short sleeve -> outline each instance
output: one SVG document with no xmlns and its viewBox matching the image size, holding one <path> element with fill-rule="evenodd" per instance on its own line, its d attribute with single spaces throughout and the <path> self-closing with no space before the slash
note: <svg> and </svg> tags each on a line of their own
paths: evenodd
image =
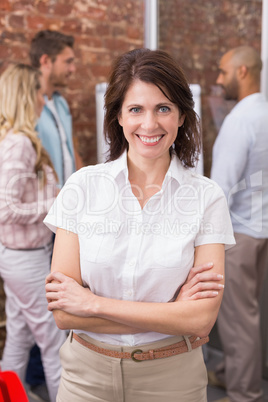
<svg viewBox="0 0 268 402">
<path fill-rule="evenodd" d="M 195 240 L 195 246 L 201 246 L 199 245 L 218 243 L 225 244 L 225 248 L 226 250 L 230 248 L 235 245 L 235 240 L 229 211 L 225 195 L 219 186 L 211 180 L 213 186 L 210 191 L 206 194 L 206 198 L 204 201 L 204 210 L 202 222 L 198 233 Z"/>
<path fill-rule="evenodd" d="M 54 232 L 56 232 L 57 228 L 65 229 L 74 233 L 77 234 L 78 228 L 79 216 L 83 213 L 86 203 L 86 189 L 83 183 L 81 175 L 77 171 L 68 179 L 66 183 L 61 190 L 52 206 L 44 220 L 45 225 Z"/>
</svg>

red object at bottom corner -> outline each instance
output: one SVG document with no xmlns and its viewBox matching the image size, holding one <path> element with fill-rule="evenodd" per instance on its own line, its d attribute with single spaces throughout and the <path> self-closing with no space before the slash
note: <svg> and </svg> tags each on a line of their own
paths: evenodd
<svg viewBox="0 0 268 402">
<path fill-rule="evenodd" d="M 11 371 L 0 371 L 0 402 L 29 402 L 26 392 L 18 376 L 15 372 Z"/>
</svg>

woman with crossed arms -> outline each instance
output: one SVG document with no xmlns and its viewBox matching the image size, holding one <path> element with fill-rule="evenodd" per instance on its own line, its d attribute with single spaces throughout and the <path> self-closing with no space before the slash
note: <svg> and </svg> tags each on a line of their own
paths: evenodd
<svg viewBox="0 0 268 402">
<path fill-rule="evenodd" d="M 110 148 L 108 163 L 85 167 L 70 177 L 45 220 L 46 224 L 57 233 L 51 272 L 46 283 L 48 309 L 52 311 L 59 328 L 73 330 L 61 350 L 63 371 L 57 400 L 63 402 L 71 399 L 76 401 L 155 402 L 205 402 L 207 379 L 201 345 L 205 343 L 217 316 L 223 293 L 224 249 L 235 243 L 225 196 L 214 182 L 193 172 L 192 168 L 199 150 L 200 134 L 191 91 L 182 71 L 172 58 L 164 52 L 139 49 L 123 54 L 114 64 L 105 98 L 105 132 Z"/>
</svg>

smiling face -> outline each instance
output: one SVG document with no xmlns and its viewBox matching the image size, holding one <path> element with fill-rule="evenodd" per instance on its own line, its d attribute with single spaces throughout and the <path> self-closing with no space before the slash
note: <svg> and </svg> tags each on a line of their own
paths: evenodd
<svg viewBox="0 0 268 402">
<path fill-rule="evenodd" d="M 177 105 L 171 102 L 161 91 L 156 85 L 138 80 L 136 79 L 127 91 L 118 120 L 123 129 L 124 135 L 129 145 L 129 149 L 128 154 L 130 158 L 140 157 L 152 159 L 165 158 L 169 158 L 169 150 L 177 137 L 178 129 L 184 122 L 184 116 L 181 116 Z"/>
</svg>

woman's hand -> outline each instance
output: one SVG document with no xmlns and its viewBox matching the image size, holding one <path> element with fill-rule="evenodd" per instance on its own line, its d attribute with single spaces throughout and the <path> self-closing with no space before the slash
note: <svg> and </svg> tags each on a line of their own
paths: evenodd
<svg viewBox="0 0 268 402">
<path fill-rule="evenodd" d="M 46 296 L 48 303 L 48 310 L 52 311 L 55 310 L 60 310 L 77 316 L 84 317 L 88 317 L 93 316 L 94 302 L 97 297 L 91 292 L 89 288 L 85 288 L 79 284 L 73 279 L 67 276 L 60 272 L 56 272 L 54 271 L 47 276 L 46 281 Z"/>
<path fill-rule="evenodd" d="M 223 284 L 218 282 L 223 280 L 223 275 L 218 274 L 214 272 L 209 272 L 213 267 L 213 263 L 209 263 L 194 267 L 190 271 L 188 276 L 184 284 L 180 289 L 177 295 L 175 295 L 175 301 L 190 300 L 195 300 L 207 298 L 212 298 L 218 295 L 220 290 L 224 288 Z"/>
</svg>

